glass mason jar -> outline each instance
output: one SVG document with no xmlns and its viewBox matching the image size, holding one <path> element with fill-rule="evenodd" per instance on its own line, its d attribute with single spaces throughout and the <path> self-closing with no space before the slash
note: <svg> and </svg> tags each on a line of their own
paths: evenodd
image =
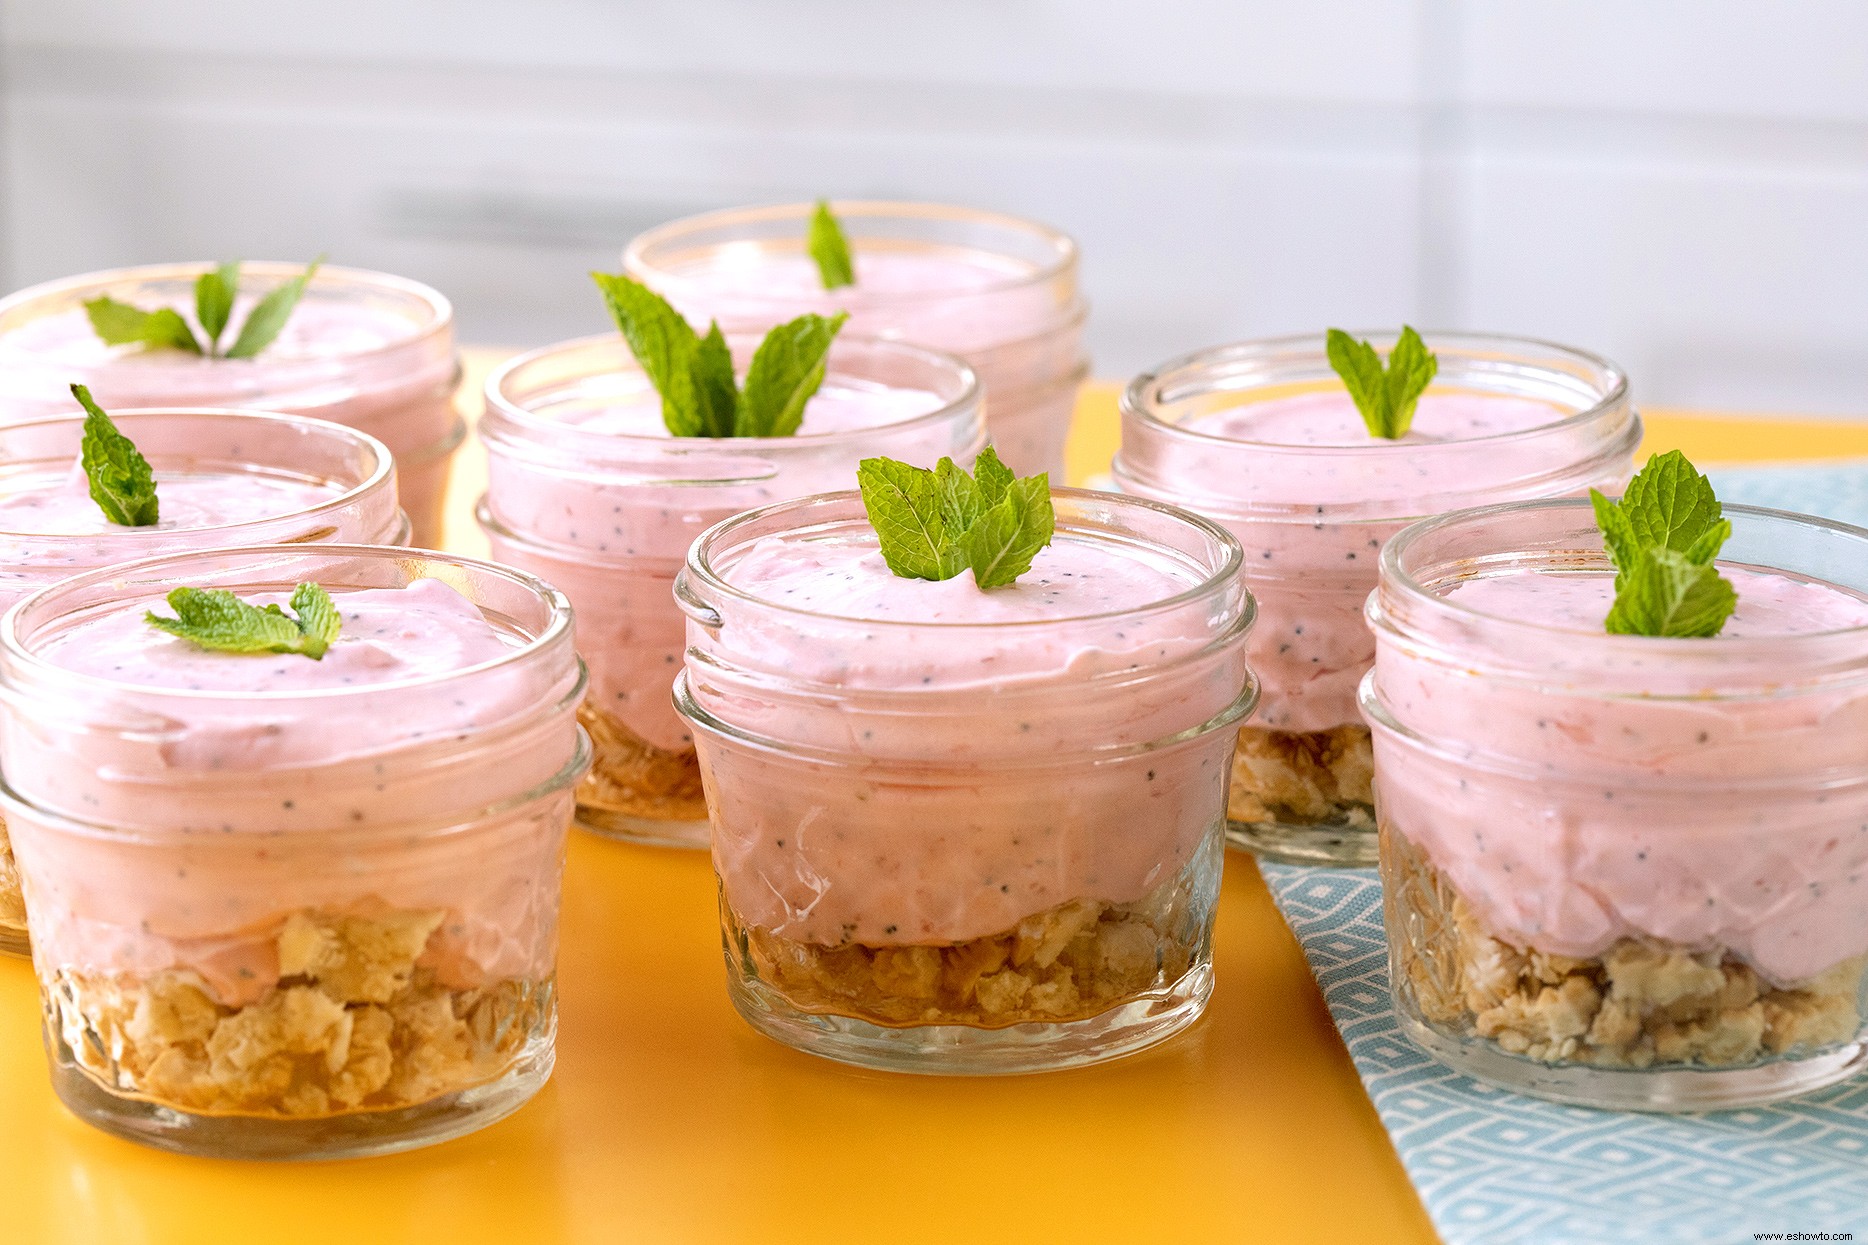
<svg viewBox="0 0 1868 1245">
<path fill-rule="evenodd" d="M 151 463 L 159 483 L 183 477 L 252 482 L 255 491 L 282 484 L 288 497 L 317 487 L 328 495 L 315 503 L 257 516 L 246 506 L 239 521 L 202 523 L 203 509 L 189 507 L 190 518 L 152 528 L 112 527 L 82 534 L 11 529 L 25 520 L 6 503 L 34 495 L 70 489 L 83 435 L 83 417 L 62 417 L 0 427 L 0 612 L 42 587 L 79 572 L 166 553 L 241 545 L 314 542 L 405 544 L 409 536 L 408 519 L 398 508 L 393 459 L 380 441 L 358 431 L 322 421 L 253 412 L 146 410 L 117 412 L 112 418 Z M 4 823 L 0 819 L 0 951 L 23 955 L 29 950 L 23 898 Z"/>
<path fill-rule="evenodd" d="M 659 400 L 618 334 L 608 334 L 551 346 L 513 360 L 491 376 L 480 435 L 489 453 L 489 489 L 477 512 L 496 558 L 534 573 L 566 591 L 578 611 L 579 648 L 591 670 L 592 692 L 581 712 L 595 746 L 596 762 L 579 792 L 580 825 L 637 842 L 705 848 L 710 830 L 691 734 L 672 706 L 671 689 L 684 646 L 683 619 L 672 595 L 675 578 L 692 541 L 715 522 L 760 505 L 854 485 L 859 460 L 877 455 L 928 465 L 947 455 L 968 465 L 984 443 L 978 386 L 971 370 L 956 358 L 900 343 L 840 336 L 830 353 L 825 381 L 807 411 L 807 426 L 824 411 L 838 431 L 773 438 L 674 438 L 660 429 Z M 737 335 L 728 342 L 743 366 L 760 339 Z M 620 413 L 636 413 L 634 436 L 605 426 Z"/>
<path fill-rule="evenodd" d="M 390 1152 L 465 1134 L 515 1110 L 543 1084 L 553 1063 L 556 935 L 564 836 L 589 748 L 574 720 L 583 684 L 568 602 L 548 585 L 506 567 L 382 547 L 278 545 L 167 556 L 74 577 L 32 596 L 0 622 L 4 804 L 26 889 L 54 1089 L 74 1114 L 105 1131 L 170 1150 L 227 1158 L 311 1158 Z M 478 607 L 509 648 L 495 660 L 378 684 L 251 692 L 150 685 L 77 670 L 59 660 L 59 639 L 105 611 L 156 605 L 177 584 L 270 593 L 317 581 L 341 603 L 355 589 L 400 587 L 440 579 Z"/>
<path fill-rule="evenodd" d="M 82 303 L 106 295 L 148 310 L 169 306 L 193 317 L 195 279 L 212 265 L 194 263 L 136 267 L 95 273 L 34 286 L 0 299 L 0 423 L 18 422 L 70 411 L 70 383 L 85 383 L 103 407 L 220 407 L 274 411 L 326 419 L 358 428 L 382 440 L 396 457 L 402 501 L 414 524 L 414 541 L 424 547 L 439 544 L 450 458 L 465 436 L 465 425 L 451 403 L 459 375 L 449 300 L 429 287 L 387 273 L 321 266 L 275 343 L 253 359 L 212 359 L 179 351 L 106 346 L 94 333 Z M 302 273 L 305 265 L 256 261 L 241 265 L 241 291 L 224 344 L 229 343 L 255 300 Z"/>
<path fill-rule="evenodd" d="M 1590 1106 L 1659 1110 L 1710 1110 L 1783 1099 L 1843 1079 L 1868 1064 L 1863 1028 L 1868 980 L 1868 613 L 1868 531 L 1779 512 L 1727 505 L 1734 532 L 1720 559 L 1739 574 L 1740 624 L 1756 582 L 1809 593 L 1808 579 L 1835 586 L 1857 625 L 1793 635 L 1743 629 L 1711 640 L 1610 635 L 1552 621 L 1544 609 L 1485 610 L 1444 596 L 1467 581 L 1525 573 L 1612 574 L 1588 503 L 1572 501 L 1495 506 L 1418 524 L 1388 543 L 1369 613 L 1379 648 L 1360 701 L 1373 730 L 1385 913 L 1396 1005 L 1404 1031 L 1451 1068 L 1527 1093 Z"/>
<path fill-rule="evenodd" d="M 1183 506 L 1226 527 L 1245 547 L 1245 577 L 1260 607 L 1249 650 L 1264 692 L 1258 715 L 1241 732 L 1230 794 L 1229 840 L 1269 858 L 1309 864 L 1370 865 L 1376 856 L 1369 732 L 1356 707 L 1356 688 L 1375 652 L 1361 609 L 1377 578 L 1377 557 L 1383 542 L 1416 518 L 1481 504 L 1582 494 L 1592 486 L 1616 493 L 1629 476 L 1642 429 L 1623 372 L 1610 362 L 1566 347 L 1506 337 L 1437 333 L 1428 336 L 1440 367 L 1408 438 L 1390 442 L 1369 437 L 1327 358 L 1321 334 L 1247 342 L 1190 354 L 1135 378 L 1122 397 L 1122 445 L 1111 470 L 1120 491 Z M 1308 430 L 1331 418 L 1353 430 L 1321 444 L 1299 443 Z M 1386 352 L 1396 334 L 1361 333 Z M 1475 437 L 1470 431 L 1488 424 L 1514 429 Z"/>
<path fill-rule="evenodd" d="M 624 271 L 658 291 L 696 325 L 717 319 L 725 331 L 758 332 L 807 312 L 850 312 L 849 330 L 868 336 L 899 339 L 959 354 L 975 368 L 985 389 L 989 434 L 1002 459 L 1022 476 L 1046 470 L 1056 482 L 1064 479 L 1064 448 L 1078 387 L 1089 370 L 1081 340 L 1088 309 L 1079 292 L 1077 245 L 1068 235 L 1024 219 L 951 206 L 915 203 L 850 201 L 833 205 L 852 245 L 857 284 L 826 291 L 805 244 L 813 204 L 792 204 L 714 212 L 678 220 L 637 236 L 623 253 Z"/>
<path fill-rule="evenodd" d="M 737 568 L 761 541 L 873 550 L 876 538 L 855 493 L 831 494 L 766 508 L 716 526 L 696 543 L 677 584 L 691 642 L 675 698 L 696 736 L 711 809 L 730 997 L 742 1016 L 767 1036 L 815 1055 L 888 1070 L 961 1074 L 1017 1073 L 1098 1063 L 1166 1039 L 1198 1018 L 1211 988 L 1210 936 L 1220 877 L 1227 762 L 1237 727 L 1257 699 L 1243 645 L 1253 614 L 1236 543 L 1219 528 L 1166 506 L 1094 492 L 1057 489 L 1055 553 L 1067 545 L 1121 574 L 1128 559 L 1164 573 L 1125 605 L 1007 621 L 915 622 L 797 610 L 736 581 Z"/>
</svg>

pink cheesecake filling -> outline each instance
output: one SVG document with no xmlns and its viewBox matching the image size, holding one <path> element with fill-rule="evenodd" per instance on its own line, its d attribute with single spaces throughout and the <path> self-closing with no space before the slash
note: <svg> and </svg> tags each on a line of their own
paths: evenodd
<svg viewBox="0 0 1868 1245">
<path fill-rule="evenodd" d="M 1554 633 L 1542 686 L 1519 686 L 1406 654 L 1384 655 L 1377 675 L 1383 702 L 1411 732 L 1469 749 L 1476 763 L 1504 757 L 1536 778 L 1488 782 L 1482 769 L 1468 779 L 1486 795 L 1477 799 L 1441 765 L 1392 767 L 1378 775 L 1384 819 L 1418 843 L 1498 937 L 1554 954 L 1592 959 L 1623 938 L 1646 936 L 1691 947 L 1728 947 L 1775 984 L 1798 983 L 1868 948 L 1868 793 L 1795 780 L 1829 766 L 1859 764 L 1859 740 L 1868 737 L 1868 689 L 1849 688 L 1821 694 L 1723 698 L 1714 684 L 1700 698 L 1611 696 L 1564 682 L 1609 675 L 1638 688 L 1650 644 L 1708 644 L 1868 627 L 1868 599 L 1833 585 L 1755 569 L 1721 567 L 1739 593 L 1739 608 L 1718 638 L 1695 641 L 1629 641 L 1610 650 L 1593 645 L 1571 660 Z M 1444 594 L 1453 603 L 1485 614 L 1598 636 L 1614 592 L 1609 574 L 1523 570 L 1463 581 Z M 1696 788 L 1715 793 L 1695 804 Z"/>
<path fill-rule="evenodd" d="M 151 529 L 133 530 L 184 531 L 241 524 L 286 515 L 320 506 L 347 491 L 334 484 L 256 472 L 161 473 L 157 481 L 160 522 Z M 32 481 L 9 480 L 0 484 L 0 532 L 64 536 L 107 536 L 131 530 L 110 522 L 90 494 L 88 479 L 76 463 L 70 471 L 56 478 L 48 476 Z"/>
<path fill-rule="evenodd" d="M 343 631 L 324 657 L 211 653 L 146 625 L 145 610 L 168 612 L 162 601 L 139 601 L 78 618 L 49 635 L 36 651 L 49 665 L 97 680 L 93 712 L 126 727 L 43 741 L 29 729 L 8 742 L 23 798 L 105 829 L 103 834 L 42 830 L 16 834 L 29 881 L 35 882 L 34 941 L 48 962 L 105 972 L 147 973 L 178 967 L 198 971 L 227 1005 L 255 1000 L 277 981 L 277 922 L 296 911 L 446 910 L 447 916 L 422 961 L 450 989 L 549 973 L 556 896 L 540 886 L 563 829 L 558 816 L 525 809 L 472 836 L 477 863 L 450 862 L 425 826 L 449 811 L 489 804 L 534 780 L 542 783 L 565 762 L 561 737 L 509 731 L 535 710 L 535 691 L 514 667 L 452 678 L 510 654 L 517 643 L 451 587 L 431 578 L 400 587 L 334 593 L 343 615 Z M 498 756 L 440 755 L 454 741 L 503 737 L 508 746 Z M 137 688 L 210 694 L 187 701 L 162 700 L 160 715 L 138 710 Z"/>
<path fill-rule="evenodd" d="M 1266 690 L 1253 725 L 1283 731 L 1320 731 L 1360 721 L 1355 689 L 1374 658 L 1374 639 L 1361 618 L 1362 603 L 1378 581 L 1377 555 L 1382 544 L 1412 517 L 1433 509 L 1428 499 L 1471 483 L 1424 456 L 1407 451 L 1437 444 L 1507 435 L 1553 424 L 1570 413 L 1546 403 L 1513 397 L 1430 391 L 1421 397 L 1409 435 L 1393 442 L 1373 439 L 1347 392 L 1337 389 L 1233 406 L 1180 424 L 1190 431 L 1241 442 L 1341 450 L 1352 446 L 1356 451 L 1281 457 L 1276 479 L 1240 502 L 1315 504 L 1319 522 L 1214 518 L 1240 539 L 1246 550 L 1245 573 L 1260 608 L 1249 642 L 1250 659 Z M 1322 517 L 1324 507 L 1362 501 L 1377 477 L 1384 496 L 1396 493 L 1396 470 L 1405 471 L 1416 499 L 1399 499 L 1393 507 L 1394 520 L 1346 523 Z M 1501 457 L 1521 456 L 1524 451 L 1502 443 Z M 1222 484 L 1201 486 L 1208 496 L 1226 491 Z"/>
<path fill-rule="evenodd" d="M 680 659 L 684 622 L 671 597 L 672 578 L 693 539 L 714 523 L 762 505 L 852 486 L 860 447 L 841 455 L 761 457 L 761 439 L 676 439 L 667 434 L 658 399 L 650 392 L 632 400 L 535 411 L 584 432 L 651 438 L 683 451 L 679 460 L 644 461 L 640 477 L 601 471 L 571 476 L 537 470 L 497 452 L 491 459 L 489 492 L 501 524 L 533 541 L 595 555 L 530 567 L 522 550 L 500 550 L 500 555 L 549 579 L 568 595 L 578 612 L 579 647 L 591 669 L 590 705 L 613 715 L 644 741 L 667 752 L 691 746 L 688 732 L 671 705 L 670 690 Z M 935 412 L 945 404 L 931 392 L 833 378 L 809 401 L 797 436 L 781 439 L 792 448 L 813 438 L 902 423 Z M 715 481 L 707 484 L 657 484 L 657 480 Z M 627 577 L 618 573 L 618 562 L 636 568 Z M 929 438 L 943 442 L 949 434 L 937 429 Z"/>
<path fill-rule="evenodd" d="M 1097 771 L 1090 751 L 1152 742 L 1201 724 L 1237 698 L 1244 674 L 1237 664 L 1203 661 L 1215 638 L 1189 611 L 1148 611 L 1202 582 L 1195 567 L 1116 542 L 1063 532 L 1014 586 L 981 592 L 968 572 L 940 583 L 894 576 L 869 538 L 763 539 L 719 571 L 728 585 L 778 609 L 722 607 L 728 620 L 707 655 L 731 669 L 768 672 L 809 693 L 775 693 L 764 680 L 694 674 L 696 702 L 734 729 L 783 744 L 863 758 L 868 766 L 832 774 L 722 755 L 713 769 L 714 857 L 728 901 L 743 921 L 785 937 L 830 946 L 953 943 L 1003 932 L 1026 917 L 1078 898 L 1131 903 L 1179 873 L 1215 822 L 1221 769 L 1208 748 L 1169 750 L 1117 778 Z"/>
</svg>

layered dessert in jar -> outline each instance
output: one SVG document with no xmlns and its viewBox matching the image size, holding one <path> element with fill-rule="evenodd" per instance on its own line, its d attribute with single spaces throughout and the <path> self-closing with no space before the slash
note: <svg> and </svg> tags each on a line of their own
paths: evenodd
<svg viewBox="0 0 1868 1245">
<path fill-rule="evenodd" d="M 448 467 L 466 429 L 451 402 L 459 373 L 449 301 L 427 286 L 386 274 L 318 265 L 285 307 L 280 301 L 309 270 L 303 263 L 249 262 L 235 268 L 202 263 L 144 266 L 89 274 L 30 287 L 0 300 L 0 423 L 22 422 L 68 411 L 70 382 L 84 383 L 106 409 L 185 406 L 266 410 L 326 419 L 357 428 L 383 441 L 396 457 L 404 507 L 413 519 L 416 544 L 439 545 Z M 202 301 L 202 279 L 225 272 L 229 302 L 217 315 Z"/>
<path fill-rule="evenodd" d="M 554 971 L 563 841 L 587 750 L 574 717 L 582 686 L 567 601 L 543 583 L 510 569 L 374 546 L 276 546 L 155 558 L 65 581 L 28 599 L 0 625 L 5 808 L 25 886 L 55 1090 L 74 1113 L 107 1131 L 169 1149 L 231 1158 L 329 1157 L 400 1149 L 468 1132 L 518 1107 L 549 1075 L 555 1022 Z"/>
<path fill-rule="evenodd" d="M 295 542 L 406 543 L 409 521 L 398 508 L 395 471 L 389 451 L 372 437 L 339 425 L 287 416 L 228 411 L 150 410 L 107 415 L 150 466 L 153 510 L 134 516 L 149 522 L 117 523 L 93 496 L 84 464 L 85 416 L 59 417 L 0 427 L 0 612 L 47 585 L 77 573 L 165 553 L 230 546 Z M 25 955 L 28 944 L 24 902 L 4 823 L 0 820 L 0 950 Z M 79 409 L 69 393 L 65 409 Z"/>
<path fill-rule="evenodd" d="M 1627 479 L 1641 431 L 1623 372 L 1607 361 L 1557 345 L 1482 335 L 1432 333 L 1395 359 L 1401 334 L 1373 335 L 1394 374 L 1412 364 L 1416 386 L 1402 426 L 1378 430 L 1332 362 L 1329 338 L 1309 336 L 1242 343 L 1187 356 L 1137 377 L 1122 398 L 1122 442 L 1112 473 L 1121 491 L 1181 505 L 1222 525 L 1245 546 L 1245 577 L 1260 607 L 1249 650 L 1264 691 L 1259 711 L 1241 732 L 1229 799 L 1230 840 L 1270 858 L 1317 864 L 1373 864 L 1376 853 L 1370 734 L 1356 704 L 1356 687 L 1375 655 L 1361 607 L 1375 586 L 1382 543 L 1416 518 L 1465 507 L 1523 499 L 1582 495 L 1590 486 L 1614 490 Z M 1383 364 L 1373 349 L 1359 342 L 1379 381 Z"/>
<path fill-rule="evenodd" d="M 689 652 L 676 700 L 696 733 L 710 805 L 731 1000 L 754 1028 L 804 1051 L 871 1067 L 931 1073 L 1014 1073 L 1094 1063 L 1161 1041 L 1198 1018 L 1211 986 L 1210 937 L 1221 864 L 1226 775 L 1235 731 L 1256 697 L 1243 646 L 1252 615 L 1235 543 L 1217 528 L 1165 507 L 1104 494 L 1057 490 L 1053 536 L 1015 580 L 981 588 L 976 562 L 947 579 L 903 577 L 856 493 L 833 494 L 761 510 L 717 526 L 697 543 L 677 587 L 689 620 Z"/>
<path fill-rule="evenodd" d="M 848 312 L 852 334 L 906 341 L 961 355 L 977 371 L 985 391 L 990 437 L 1013 470 L 1062 477 L 1064 447 L 1078 389 L 1088 369 L 1081 336 L 1088 309 L 1079 292 L 1077 247 L 1068 236 L 1028 220 L 951 206 L 900 202 L 839 201 L 834 204 L 792 204 L 708 213 L 676 221 L 637 236 L 624 251 L 624 270 L 664 296 L 697 326 L 716 319 L 727 332 L 758 332 L 803 313 Z M 844 263 L 826 266 L 820 213 L 827 213 L 845 249 Z"/>
<path fill-rule="evenodd" d="M 848 485 L 861 458 L 874 455 L 970 461 L 984 442 L 978 388 L 970 369 L 954 358 L 907 345 L 837 335 L 829 349 L 822 381 L 804 404 L 797 428 L 785 436 L 673 436 L 658 392 L 623 340 L 614 334 L 562 343 L 514 360 L 491 376 L 480 434 L 489 454 L 488 492 L 478 511 L 496 559 L 533 572 L 564 590 L 578 609 L 579 645 L 592 679 L 582 718 L 595 744 L 596 762 L 579 792 L 580 825 L 640 842 L 704 848 L 708 837 L 707 811 L 691 731 L 674 711 L 670 694 L 684 645 L 683 619 L 671 594 L 687 548 L 709 526 L 744 510 Z M 742 375 L 761 338 L 726 338 Z"/>
<path fill-rule="evenodd" d="M 1419 525 L 1390 543 L 1371 614 L 1380 643 L 1362 699 L 1374 732 L 1385 908 L 1397 1008 L 1409 1035 L 1453 1068 L 1530 1093 L 1585 1105 L 1664 1110 L 1705 1110 L 1786 1098 L 1849 1076 L 1863 1066 L 1868 934 L 1868 532 L 1783 513 L 1726 507 L 1732 538 L 1698 576 L 1714 571 L 1736 602 L 1722 629 L 1612 635 L 1604 625 L 1633 589 L 1606 556 L 1587 503 L 1561 502 L 1484 509 Z M 1723 590 L 1709 580 L 1694 591 L 1716 606 Z"/>
</svg>

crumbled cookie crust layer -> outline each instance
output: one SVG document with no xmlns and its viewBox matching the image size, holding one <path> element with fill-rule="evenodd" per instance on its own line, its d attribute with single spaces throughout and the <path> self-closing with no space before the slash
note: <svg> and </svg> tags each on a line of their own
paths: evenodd
<svg viewBox="0 0 1868 1245">
<path fill-rule="evenodd" d="M 445 914 L 437 912 L 398 912 L 371 918 L 299 912 L 288 919 L 277 940 L 281 980 L 257 1000 L 237 1009 L 220 1004 L 192 971 L 166 970 L 143 978 L 107 977 L 57 968 L 44 983 L 48 1020 L 88 1074 L 109 1090 L 196 1113 L 300 1119 L 412 1106 L 495 1079 L 508 1069 L 532 1037 L 550 1027 L 552 982 L 506 980 L 483 989 L 447 990 L 415 962 Z"/>
<path fill-rule="evenodd" d="M 1381 835 L 1382 870 L 1392 959 L 1401 986 L 1428 1023 L 1456 1034 L 1490 1039 L 1507 1052 L 1547 1063 L 1578 1063 L 1636 1069 L 1667 1065 L 1726 1067 L 1751 1065 L 1774 1057 L 1803 1055 L 1857 1038 L 1864 1026 L 1858 1007 L 1868 955 L 1855 956 L 1792 988 L 1775 988 L 1723 949 L 1697 950 L 1651 940 L 1623 939 L 1597 959 L 1583 960 L 1514 947 L 1485 931 L 1470 906 L 1412 843 L 1386 828 Z"/>
<path fill-rule="evenodd" d="M 24 937 L 26 929 L 26 914 L 21 879 L 11 847 L 4 820 L 0 818 L 0 930 Z"/>
<path fill-rule="evenodd" d="M 593 767 L 577 789 L 578 805 L 654 820 L 681 821 L 706 820 L 707 814 L 698 761 L 692 747 L 674 753 L 654 747 L 629 730 L 620 720 L 586 702 L 578 709 L 578 719 L 593 740 Z"/>
<path fill-rule="evenodd" d="M 1285 732 L 1246 725 L 1241 729 L 1231 775 L 1228 812 L 1230 821 L 1255 823 L 1364 825 L 1373 831 L 1373 755 L 1369 728 L 1358 723 L 1316 732 Z"/>
<path fill-rule="evenodd" d="M 728 947 L 741 970 L 761 977 L 802 1011 L 851 1016 L 884 1026 L 945 1025 L 997 1028 L 1028 1022 L 1063 1022 L 1091 1017 L 1147 992 L 1168 988 L 1191 968 L 1205 924 L 1184 918 L 1190 895 L 1184 880 L 1177 879 L 1135 904 L 1113 905 L 1090 899 L 1074 900 L 1033 915 L 1000 934 L 944 945 L 870 946 L 854 943 L 831 947 L 785 939 L 760 928 L 744 925 L 722 899 Z"/>
</svg>

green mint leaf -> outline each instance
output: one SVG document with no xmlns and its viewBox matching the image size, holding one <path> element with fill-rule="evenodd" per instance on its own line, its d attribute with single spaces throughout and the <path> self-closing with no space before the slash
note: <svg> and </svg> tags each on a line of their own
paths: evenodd
<svg viewBox="0 0 1868 1245">
<path fill-rule="evenodd" d="M 737 389 L 731 352 L 718 325 L 715 321 L 706 336 L 699 338 L 689 364 L 690 378 L 688 389 L 698 423 L 703 430 L 698 435 L 718 438 L 736 435 L 741 418 L 741 400 Z"/>
<path fill-rule="evenodd" d="M 275 341 L 325 257 L 319 256 L 298 276 L 284 283 L 264 296 L 247 316 L 234 343 L 225 353 L 227 358 L 252 358 Z"/>
<path fill-rule="evenodd" d="M 593 277 L 634 357 L 662 399 L 663 421 L 671 435 L 689 437 L 725 435 L 717 430 L 711 401 L 705 408 L 695 380 L 696 357 L 701 351 L 701 340 L 690 325 L 665 299 L 641 283 L 624 276 L 592 272 Z M 710 354 L 709 360 L 699 366 L 717 381 L 718 359 Z M 725 427 L 730 430 L 734 422 L 730 412 Z M 727 365 L 727 380 L 731 380 L 730 356 Z"/>
<path fill-rule="evenodd" d="M 172 348 L 198 354 L 203 352 L 187 323 L 179 313 L 167 307 L 150 313 L 105 296 L 84 303 L 87 316 L 99 338 L 109 345 L 140 345 L 150 348 Z"/>
<path fill-rule="evenodd" d="M 1618 594 L 1604 624 L 1610 634 L 1687 638 L 1716 636 L 1737 606 L 1736 589 L 1709 564 L 1695 563 L 1680 551 L 1646 545 L 1627 571 L 1625 584 Z"/>
<path fill-rule="evenodd" d="M 1409 430 L 1420 397 L 1437 373 L 1437 359 L 1427 348 L 1416 330 L 1406 325 L 1389 356 L 1385 381 L 1391 432 L 1386 435 L 1392 438 L 1404 437 Z"/>
<path fill-rule="evenodd" d="M 1009 585 L 1028 570 L 1036 554 L 1051 542 L 1056 522 L 1047 475 L 1016 479 L 987 446 L 970 476 L 949 458 L 942 458 L 932 471 L 884 458 L 864 459 L 857 473 L 863 501 L 887 564 L 898 577 L 949 580 L 971 567 L 978 587 L 988 589 Z"/>
<path fill-rule="evenodd" d="M 1592 487 L 1590 495 L 1598 526 L 1604 537 L 1605 547 L 1617 569 L 1616 588 L 1620 589 L 1623 583 L 1627 567 L 1631 566 L 1641 547 L 1640 541 L 1625 512 L 1612 500 Z"/>
<path fill-rule="evenodd" d="M 978 484 L 948 456 L 939 460 L 934 473 L 942 520 L 950 532 L 964 532 L 982 515 L 987 507 Z"/>
<path fill-rule="evenodd" d="M 1713 561 L 1733 531 L 1709 482 L 1678 450 L 1654 456 L 1632 480 L 1618 503 L 1591 489 L 1591 501 L 1607 552 L 1617 569 L 1614 601 L 1604 624 L 1608 633 L 1676 637 L 1709 637 L 1717 634 L 1736 607 L 1736 589 L 1718 574 Z"/>
<path fill-rule="evenodd" d="M 240 600 L 229 590 L 177 587 L 166 598 L 176 617 L 167 617 L 148 611 L 146 623 L 210 651 L 241 654 L 290 653 L 321 660 L 339 633 L 342 618 L 329 595 L 318 584 L 299 584 L 290 600 L 293 617 L 274 605 L 256 607 Z"/>
<path fill-rule="evenodd" d="M 109 522 L 124 526 L 153 526 L 159 522 L 157 491 L 150 464 L 129 439 L 119 431 L 105 411 L 95 403 L 87 387 L 73 383 L 70 391 L 86 412 L 81 443 L 81 465 L 89 483 L 89 493 Z"/>
<path fill-rule="evenodd" d="M 1407 434 L 1420 397 L 1437 373 L 1437 360 L 1413 328 L 1405 325 L 1384 369 L 1380 356 L 1370 343 L 1356 339 L 1338 328 L 1326 331 L 1326 354 L 1333 370 L 1341 378 L 1372 436 L 1396 440 Z"/>
<path fill-rule="evenodd" d="M 1034 556 L 1051 542 L 1056 522 L 1046 473 L 1012 482 L 1002 499 L 985 511 L 960 540 L 979 588 L 986 589 L 1008 585 L 1029 570 Z"/>
<path fill-rule="evenodd" d="M 770 330 L 757 348 L 748 371 L 735 436 L 789 436 L 795 434 L 802 421 L 805 406 L 824 380 L 829 349 L 848 316 L 845 312 L 828 318 L 808 313 Z"/>
<path fill-rule="evenodd" d="M 873 458 L 860 461 L 857 480 L 867 514 L 878 535 L 882 556 L 892 572 L 901 577 L 943 581 L 957 574 L 963 563 L 944 518 L 935 472 L 885 458 Z"/>
<path fill-rule="evenodd" d="M 1708 478 L 1698 472 L 1679 450 L 1653 456 L 1629 484 L 1620 502 L 1641 544 L 1684 552 L 1720 523 L 1723 512 Z"/>
<path fill-rule="evenodd" d="M 195 289 L 197 319 L 208 338 L 208 353 L 213 354 L 218 351 L 219 341 L 230 317 L 238 286 L 239 261 L 235 260 L 221 265 L 197 278 Z"/>
<path fill-rule="evenodd" d="M 826 201 L 821 199 L 817 203 L 808 230 L 807 248 L 818 269 L 823 287 L 827 290 L 853 285 L 856 281 L 853 260 L 846 235 Z"/>
<path fill-rule="evenodd" d="M 974 472 L 983 506 L 988 507 L 998 504 L 1006 495 L 1015 478 L 1014 473 L 1001 462 L 993 446 L 989 444 L 980 453 L 975 463 Z"/>
</svg>

